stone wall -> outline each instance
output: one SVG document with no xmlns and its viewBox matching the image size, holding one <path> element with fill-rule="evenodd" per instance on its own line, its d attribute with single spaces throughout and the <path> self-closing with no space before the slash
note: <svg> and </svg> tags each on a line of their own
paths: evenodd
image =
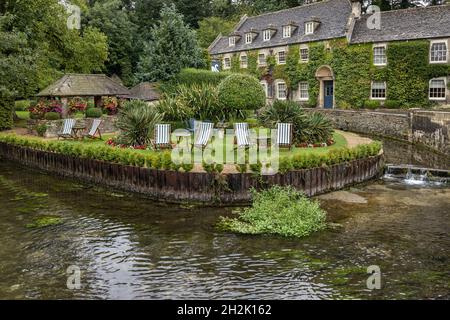
<svg viewBox="0 0 450 320">
<path fill-rule="evenodd" d="M 57 137 L 62 128 L 64 120 L 52 120 L 54 121 L 46 120 L 39 120 L 29 119 L 27 125 L 28 133 L 38 135 L 35 129 L 37 125 L 43 124 L 47 125 L 47 130 L 44 137 L 47 138 L 53 138 Z M 116 132 L 115 123 L 118 117 L 112 116 L 103 116 L 102 119 L 103 120 L 100 126 L 100 130 L 102 134 Z M 90 118 L 84 118 L 82 119 L 77 119 L 77 125 L 81 125 L 86 127 L 86 133 L 91 127 L 94 119 Z"/>
<path fill-rule="evenodd" d="M 450 155 L 450 111 L 398 110 L 381 110 L 377 111 L 359 110 L 342 110 L 334 109 L 330 110 L 318 109 L 304 109 L 310 112 L 320 112 L 326 115 L 333 123 L 336 128 L 341 130 L 387 137 L 404 140 L 415 143 L 427 146 L 441 153 Z"/>
</svg>

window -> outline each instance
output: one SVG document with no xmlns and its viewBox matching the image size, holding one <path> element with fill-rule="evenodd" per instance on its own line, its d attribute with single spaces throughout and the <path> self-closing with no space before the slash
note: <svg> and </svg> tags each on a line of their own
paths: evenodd
<svg viewBox="0 0 450 320">
<path fill-rule="evenodd" d="M 308 82 L 300 82 L 299 85 L 299 99 L 303 101 L 309 100 L 309 87 Z"/>
<path fill-rule="evenodd" d="M 315 33 L 314 32 L 314 22 L 307 22 L 305 25 L 305 33 L 306 35 L 311 34 Z"/>
<path fill-rule="evenodd" d="M 433 79 L 430 81 L 429 92 L 429 99 L 432 100 L 445 100 L 446 98 L 446 83 L 445 79 L 441 78 L 443 79 Z"/>
<path fill-rule="evenodd" d="M 231 67 L 231 58 L 227 57 L 225 58 L 224 59 L 224 69 L 230 69 Z"/>
<path fill-rule="evenodd" d="M 300 60 L 303 62 L 308 62 L 309 58 L 309 50 L 306 46 L 306 48 L 301 48 L 300 51 Z"/>
<path fill-rule="evenodd" d="M 260 53 L 258 56 L 258 63 L 261 67 L 262 66 L 266 65 L 266 57 L 264 53 Z"/>
<path fill-rule="evenodd" d="M 263 41 L 267 41 L 271 40 L 271 31 L 269 28 L 268 30 L 264 30 L 263 33 Z"/>
<path fill-rule="evenodd" d="M 241 55 L 240 60 L 240 67 L 243 68 L 247 68 L 248 66 L 248 59 L 246 55 Z"/>
<path fill-rule="evenodd" d="M 246 44 L 251 44 L 253 40 L 253 34 L 251 33 L 247 33 L 246 36 Z"/>
<path fill-rule="evenodd" d="M 277 85 L 277 99 L 282 100 L 286 100 L 287 98 L 287 90 L 286 83 L 284 82 L 279 82 Z"/>
<path fill-rule="evenodd" d="M 430 62 L 433 63 L 446 63 L 447 61 L 447 42 L 445 41 L 442 41 L 438 42 L 433 42 L 431 43 L 430 54 Z"/>
<path fill-rule="evenodd" d="M 291 36 L 291 26 L 284 26 L 283 29 L 283 38 L 290 38 Z"/>
<path fill-rule="evenodd" d="M 230 47 L 235 46 L 236 42 L 236 40 L 234 36 L 230 37 L 229 38 L 229 45 Z"/>
<path fill-rule="evenodd" d="M 374 65 L 381 66 L 385 65 L 387 64 L 386 47 L 384 46 L 376 46 L 378 47 L 374 47 L 373 51 L 374 57 Z"/>
<path fill-rule="evenodd" d="M 386 98 L 386 82 L 378 81 L 374 81 L 372 82 L 371 97 L 372 99 L 381 100 L 387 99 Z"/>
<path fill-rule="evenodd" d="M 277 53 L 278 60 L 278 64 L 283 65 L 281 64 L 286 64 L 286 53 L 285 51 L 281 51 Z"/>
</svg>

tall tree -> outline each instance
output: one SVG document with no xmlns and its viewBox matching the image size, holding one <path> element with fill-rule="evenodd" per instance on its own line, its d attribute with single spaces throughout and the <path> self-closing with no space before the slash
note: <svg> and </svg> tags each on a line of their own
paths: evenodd
<svg viewBox="0 0 450 320">
<path fill-rule="evenodd" d="M 214 41 L 217 36 L 221 33 L 225 35 L 231 32 L 233 28 L 237 21 L 232 21 L 228 20 L 218 17 L 210 17 L 199 21 L 199 28 L 197 32 L 199 44 L 202 48 L 208 48 L 210 44 Z"/>
<path fill-rule="evenodd" d="M 179 73 L 182 68 L 189 67 L 203 67 L 204 63 L 202 56 L 202 52 L 198 44 L 195 31 L 192 30 L 184 23 L 182 14 L 178 13 L 174 5 L 164 6 L 161 11 L 161 20 L 157 25 L 153 26 L 150 32 L 150 36 L 151 40 L 146 42 L 144 51 L 140 59 L 138 70 L 138 78 L 145 81 L 152 81 L 167 80 Z"/>
</svg>

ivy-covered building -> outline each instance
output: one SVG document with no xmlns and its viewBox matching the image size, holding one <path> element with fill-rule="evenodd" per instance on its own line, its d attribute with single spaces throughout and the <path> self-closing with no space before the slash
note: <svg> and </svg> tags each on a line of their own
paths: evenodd
<svg viewBox="0 0 450 320">
<path fill-rule="evenodd" d="M 229 36 L 219 35 L 209 48 L 214 70 L 228 70 L 253 74 L 259 78 L 269 100 L 288 99 L 298 101 L 307 106 L 325 108 L 355 108 L 384 106 L 393 108 L 400 107 L 425 107 L 438 103 L 450 104 L 450 5 L 446 5 L 363 14 L 359 0 L 327 0 L 253 17 L 244 16 Z"/>
</svg>

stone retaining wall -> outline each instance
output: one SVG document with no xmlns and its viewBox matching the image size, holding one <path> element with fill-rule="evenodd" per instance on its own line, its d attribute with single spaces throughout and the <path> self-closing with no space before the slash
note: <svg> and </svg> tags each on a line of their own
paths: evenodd
<svg viewBox="0 0 450 320">
<path fill-rule="evenodd" d="M 79 179 L 83 181 L 143 194 L 153 199 L 171 202 L 196 202 L 209 204 L 226 205 L 248 204 L 251 200 L 250 188 L 265 188 L 275 185 L 285 186 L 289 185 L 303 191 L 310 196 L 341 189 L 356 184 L 368 181 L 381 175 L 384 167 L 384 158 L 382 154 L 365 159 L 361 159 L 333 166 L 293 171 L 283 174 L 259 177 L 252 174 L 228 174 L 218 175 L 209 173 L 181 172 L 135 167 L 100 161 L 73 157 L 60 154 L 0 143 L 0 156 L 24 165 L 62 176 Z"/>
<path fill-rule="evenodd" d="M 359 110 L 342 110 L 334 109 L 330 110 L 318 109 L 304 109 L 310 112 L 320 112 L 326 115 L 333 123 L 335 128 L 347 131 L 384 136 L 416 143 L 429 147 L 441 153 L 450 155 L 450 111 L 400 110 L 381 110 L 377 111 Z"/>
<path fill-rule="evenodd" d="M 44 137 L 47 138 L 53 138 L 57 137 L 63 125 L 64 120 L 40 120 L 30 119 L 27 123 L 28 133 L 31 134 L 38 135 L 35 129 L 37 125 L 43 124 L 47 125 L 47 130 Z M 100 130 L 102 134 L 107 133 L 112 133 L 118 131 L 115 127 L 115 123 L 118 117 L 115 116 L 102 116 L 102 123 L 100 126 Z M 94 119 L 90 118 L 85 118 L 81 119 L 77 119 L 77 125 L 84 125 L 88 131 L 91 127 Z"/>
</svg>

